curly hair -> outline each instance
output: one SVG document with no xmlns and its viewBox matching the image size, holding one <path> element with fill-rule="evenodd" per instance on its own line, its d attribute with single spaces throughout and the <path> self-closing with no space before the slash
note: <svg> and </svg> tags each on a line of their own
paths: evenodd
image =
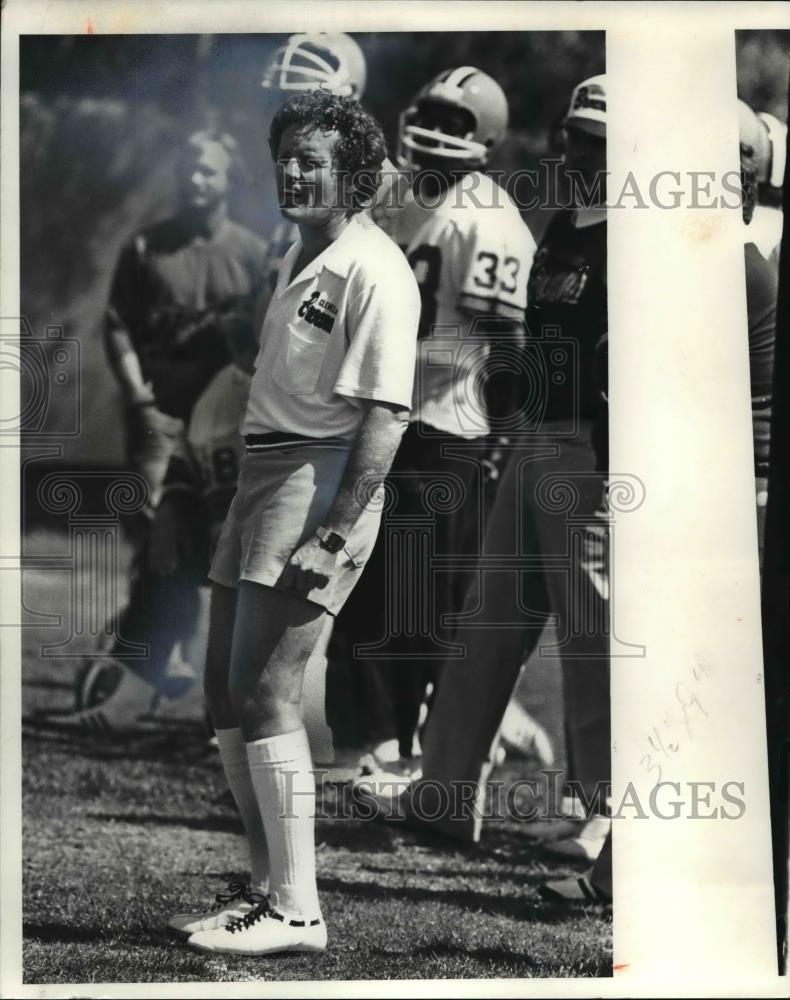
<svg viewBox="0 0 790 1000">
<path fill-rule="evenodd" d="M 293 97 L 274 115 L 269 132 L 269 144 L 272 156 L 276 161 L 282 135 L 291 126 L 338 133 L 338 139 L 333 150 L 333 163 L 338 171 L 352 178 L 356 189 L 352 210 L 361 211 L 378 188 L 381 180 L 381 167 L 387 155 L 386 143 L 381 127 L 375 118 L 362 108 L 358 101 L 350 97 L 337 96 L 326 90 L 318 90 Z"/>
</svg>

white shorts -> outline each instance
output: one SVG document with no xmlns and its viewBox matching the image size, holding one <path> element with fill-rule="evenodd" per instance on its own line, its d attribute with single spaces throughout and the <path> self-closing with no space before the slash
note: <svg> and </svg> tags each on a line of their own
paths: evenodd
<svg viewBox="0 0 790 1000">
<path fill-rule="evenodd" d="M 242 459 L 237 489 L 218 540 L 209 575 L 212 581 L 234 589 L 244 580 L 275 588 L 292 553 L 323 524 L 336 496 L 350 451 L 350 444 L 299 444 L 257 453 L 246 452 Z M 381 518 L 381 505 L 374 502 L 364 510 L 351 532 L 344 550 L 338 553 L 335 572 L 324 588 L 313 588 L 305 597 L 335 615 L 339 611 L 359 578 L 375 543 Z"/>
</svg>

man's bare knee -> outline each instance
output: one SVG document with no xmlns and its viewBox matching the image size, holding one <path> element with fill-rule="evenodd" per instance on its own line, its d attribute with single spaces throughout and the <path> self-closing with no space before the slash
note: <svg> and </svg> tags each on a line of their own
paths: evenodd
<svg viewBox="0 0 790 1000">
<path fill-rule="evenodd" d="M 238 714 L 247 716 L 257 712 L 262 716 L 270 717 L 275 716 L 283 709 L 288 710 L 289 706 L 299 707 L 301 699 L 301 684 L 295 681 L 289 683 L 267 666 L 260 674 L 248 669 L 244 670 L 232 669 L 228 683 L 228 690 L 231 703 Z"/>
</svg>

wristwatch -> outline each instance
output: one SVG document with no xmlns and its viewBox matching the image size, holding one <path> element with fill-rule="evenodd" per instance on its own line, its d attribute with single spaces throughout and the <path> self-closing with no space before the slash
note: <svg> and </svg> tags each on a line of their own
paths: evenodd
<svg viewBox="0 0 790 1000">
<path fill-rule="evenodd" d="M 340 534 L 323 527 L 316 528 L 316 534 L 320 541 L 321 547 L 334 554 L 338 553 L 345 547 L 346 541 Z"/>
</svg>

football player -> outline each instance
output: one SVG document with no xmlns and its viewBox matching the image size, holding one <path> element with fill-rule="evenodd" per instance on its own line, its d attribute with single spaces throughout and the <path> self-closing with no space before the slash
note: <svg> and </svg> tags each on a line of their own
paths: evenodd
<svg viewBox="0 0 790 1000">
<path fill-rule="evenodd" d="M 787 136 L 787 126 L 772 115 L 766 112 L 755 113 L 749 105 L 738 100 L 740 142 L 749 147 L 754 164 L 757 199 L 750 221 L 748 242 L 754 244 L 764 258 L 778 267 L 779 246 L 781 239 L 783 222 L 782 203 L 782 187 L 785 169 Z"/>
<path fill-rule="evenodd" d="M 390 234 L 403 249 L 419 284 L 422 302 L 414 396 L 409 426 L 388 479 L 395 506 L 388 512 L 391 522 L 419 532 L 428 516 L 432 537 L 422 555 L 396 568 L 388 556 L 392 543 L 385 529 L 366 568 L 365 585 L 353 593 L 335 628 L 347 636 L 357 662 L 388 694 L 394 710 L 388 731 L 370 735 L 372 739 L 397 736 L 400 764 L 390 766 L 381 778 L 412 773 L 416 767 L 416 730 L 428 684 L 437 684 L 437 666 L 447 646 L 442 617 L 461 607 L 467 572 L 433 572 L 420 590 L 420 568 L 430 567 L 431 553 L 448 559 L 479 551 L 484 447 L 490 429 L 485 397 L 486 369 L 490 338 L 516 343 L 522 334 L 528 277 L 536 243 L 509 195 L 484 171 L 508 128 L 508 103 L 497 81 L 474 67 L 464 66 L 443 72 L 419 90 L 400 120 L 400 166 L 411 172 L 412 197 L 391 220 Z M 443 489 L 453 496 L 445 506 L 438 495 Z M 399 614 L 416 616 L 412 623 L 399 620 Z"/>
<path fill-rule="evenodd" d="M 757 511 L 759 560 L 761 570 L 763 562 L 763 546 L 767 500 L 772 403 L 774 355 L 776 330 L 776 309 L 778 293 L 778 272 L 775 258 L 767 260 L 759 239 L 764 234 L 757 219 L 760 180 L 763 176 L 763 158 L 761 154 L 762 121 L 746 104 L 739 102 L 740 161 L 742 182 L 742 214 L 746 229 L 744 239 L 748 333 Z M 757 232 L 751 228 L 757 223 Z"/>
<path fill-rule="evenodd" d="M 599 511 L 607 462 L 605 435 L 599 429 L 603 401 L 595 373 L 605 366 L 601 353 L 607 322 L 605 185 L 599 186 L 599 200 L 580 197 L 575 209 L 554 214 L 535 254 L 528 283 L 527 327 L 531 338 L 541 339 L 542 329 L 560 329 L 567 357 L 577 357 L 576 376 L 545 382 L 542 421 L 525 446 L 514 450 L 506 467 L 486 529 L 485 551 L 515 558 L 524 551 L 560 563 L 568 556 L 568 514 L 537 501 L 536 485 L 546 476 L 569 478 L 576 496 L 575 518 L 593 528 L 580 559 L 574 553 L 573 576 L 539 567 L 522 572 L 516 589 L 512 571 L 491 570 L 472 581 L 463 611 L 468 618 L 481 611 L 487 621 L 508 623 L 464 631 L 465 658 L 446 666 L 423 738 L 422 781 L 396 799 L 397 786 L 365 786 L 384 808 L 398 810 L 460 840 L 477 841 L 481 833 L 487 778 L 494 763 L 499 730 L 520 671 L 550 615 L 569 632 L 557 655 L 562 659 L 569 780 L 581 786 L 592 808 L 588 814 L 569 783 L 557 817 L 524 825 L 524 834 L 555 841 L 553 849 L 566 858 L 592 860 L 601 851 L 610 825 L 602 795 L 610 770 L 608 647 L 608 583 Z M 564 121 L 566 167 L 583 177 L 585 191 L 594 193 L 606 162 L 606 100 L 605 77 L 588 79 L 575 88 Z M 434 807 L 440 789 L 452 808 Z M 573 608 L 583 609 L 584 621 L 570 621 Z M 459 799 L 461 788 L 472 797 Z"/>
</svg>

